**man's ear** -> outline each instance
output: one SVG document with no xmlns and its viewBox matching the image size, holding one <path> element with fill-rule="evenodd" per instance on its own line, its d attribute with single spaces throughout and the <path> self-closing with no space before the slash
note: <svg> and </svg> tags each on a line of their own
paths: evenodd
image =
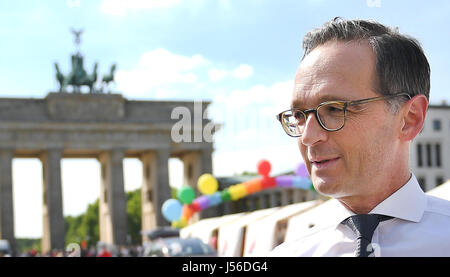
<svg viewBox="0 0 450 277">
<path fill-rule="evenodd" d="M 428 106 L 428 102 L 426 96 L 422 94 L 415 96 L 407 102 L 399 112 L 402 117 L 402 124 L 400 132 L 399 137 L 402 141 L 411 141 L 419 134 L 423 127 L 425 119 Z"/>
</svg>

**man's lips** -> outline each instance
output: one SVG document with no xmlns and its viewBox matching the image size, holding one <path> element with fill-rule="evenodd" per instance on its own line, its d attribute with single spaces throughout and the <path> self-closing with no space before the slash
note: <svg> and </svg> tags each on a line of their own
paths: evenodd
<svg viewBox="0 0 450 277">
<path fill-rule="evenodd" d="M 335 157 L 337 158 L 327 158 L 315 159 L 310 163 L 315 167 L 319 169 L 324 168 L 326 168 L 332 166 L 339 158 L 340 157 Z"/>
</svg>

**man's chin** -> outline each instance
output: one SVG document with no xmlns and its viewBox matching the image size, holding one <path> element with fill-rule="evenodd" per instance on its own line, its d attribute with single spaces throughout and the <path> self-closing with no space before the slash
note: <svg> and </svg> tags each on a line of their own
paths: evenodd
<svg viewBox="0 0 450 277">
<path fill-rule="evenodd" d="M 312 182 L 314 187 L 316 191 L 323 195 L 331 197 L 335 197 L 340 194 L 341 191 L 339 183 L 333 178 L 322 178 L 312 176 Z"/>
</svg>

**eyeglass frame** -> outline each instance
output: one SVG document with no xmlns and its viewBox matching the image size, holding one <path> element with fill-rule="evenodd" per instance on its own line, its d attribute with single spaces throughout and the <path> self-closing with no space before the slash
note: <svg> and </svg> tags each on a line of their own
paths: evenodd
<svg viewBox="0 0 450 277">
<path fill-rule="evenodd" d="M 315 116 L 320 126 L 325 130 L 331 132 L 339 131 L 345 126 L 347 107 L 362 104 L 364 104 L 376 101 L 383 100 L 400 96 L 405 96 L 409 98 L 409 101 L 412 97 L 407 93 L 397 93 L 399 94 L 388 95 L 376 97 L 361 99 L 357 100 L 341 101 L 328 101 L 320 103 L 317 107 L 312 109 L 308 109 L 303 111 L 299 109 L 292 109 L 286 110 L 276 115 L 277 120 L 279 120 L 284 130 L 289 136 L 294 137 L 301 137 L 302 135 L 295 136 L 290 134 L 285 125 L 282 121 L 282 117 L 285 112 L 292 111 L 297 111 L 301 112 L 304 116 L 306 122 L 308 113 L 314 113 Z M 332 129 L 325 127 L 320 118 L 318 114 L 318 109 L 323 106 L 331 104 L 338 104 L 342 105 L 344 113 L 344 121 L 341 127 L 336 129 Z"/>
</svg>

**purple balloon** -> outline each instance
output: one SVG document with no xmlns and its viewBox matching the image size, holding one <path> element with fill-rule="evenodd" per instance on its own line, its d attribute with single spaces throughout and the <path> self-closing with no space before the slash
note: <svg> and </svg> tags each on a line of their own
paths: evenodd
<svg viewBox="0 0 450 277">
<path fill-rule="evenodd" d="M 275 181 L 277 186 L 280 187 L 292 187 L 293 185 L 293 180 L 294 176 L 284 175 L 286 176 L 279 176 L 275 177 Z"/>
<path fill-rule="evenodd" d="M 295 172 L 297 176 L 308 178 L 310 177 L 305 164 L 304 163 L 300 163 L 302 164 L 299 164 Z"/>
<path fill-rule="evenodd" d="M 210 203 L 208 202 L 210 202 L 208 196 L 204 195 L 199 197 L 195 200 L 200 206 L 201 210 L 208 208 Z"/>
</svg>

